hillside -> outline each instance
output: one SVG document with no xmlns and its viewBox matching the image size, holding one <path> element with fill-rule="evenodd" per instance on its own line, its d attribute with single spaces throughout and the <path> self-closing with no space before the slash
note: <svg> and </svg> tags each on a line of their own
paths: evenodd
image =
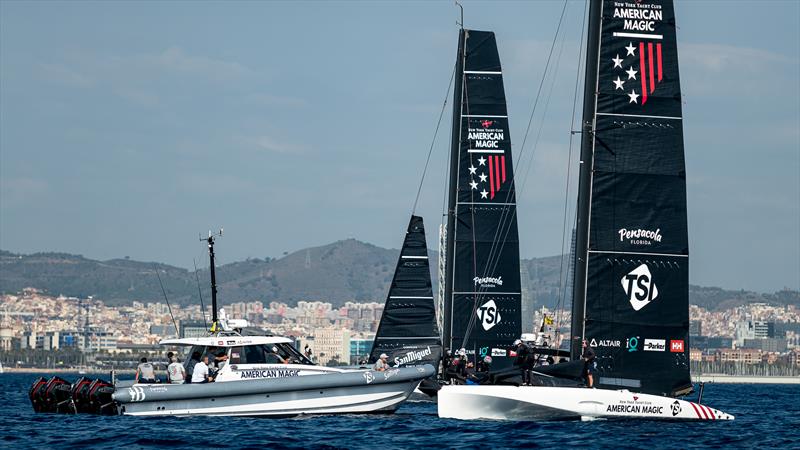
<svg viewBox="0 0 800 450">
<path fill-rule="evenodd" d="M 351 239 L 301 250 L 277 259 L 251 259 L 218 266 L 219 298 L 222 303 L 258 300 L 266 303 L 277 300 L 293 304 L 300 300 L 324 300 L 338 306 L 347 301 L 383 301 L 398 257 L 398 249 L 387 249 Z M 197 303 L 197 282 L 193 271 L 158 263 L 118 259 L 99 261 L 65 253 L 38 253 L 26 255 L 0 251 L 0 293 L 16 293 L 27 287 L 34 287 L 55 295 L 86 297 L 92 295 L 111 305 L 129 303 L 133 301 L 162 301 L 163 297 L 156 274 L 157 269 L 171 302 L 183 304 Z M 690 303 L 710 309 L 724 309 L 751 302 L 800 305 L 800 292 L 786 290 L 768 294 L 745 291 L 733 291 L 715 287 L 690 286 Z M 522 259 L 522 278 L 524 286 L 538 305 L 553 306 L 559 296 L 560 256 Z M 208 269 L 201 269 L 198 274 L 204 298 L 210 298 Z M 432 267 L 436 267 L 436 252 L 430 252 Z M 563 277 L 568 274 L 565 266 Z"/>
</svg>

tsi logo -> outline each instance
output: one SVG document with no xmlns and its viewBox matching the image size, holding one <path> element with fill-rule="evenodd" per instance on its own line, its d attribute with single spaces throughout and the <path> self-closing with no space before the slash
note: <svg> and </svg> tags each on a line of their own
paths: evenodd
<svg viewBox="0 0 800 450">
<path fill-rule="evenodd" d="M 478 317 L 481 321 L 484 330 L 487 331 L 489 330 L 499 323 L 500 323 L 501 317 L 497 308 L 496 304 L 493 299 L 489 301 L 480 306 L 477 311 Z"/>
<path fill-rule="evenodd" d="M 682 410 L 680 404 L 678 400 L 676 400 L 671 406 L 672 415 L 675 416 L 677 416 L 681 411 Z"/>
<path fill-rule="evenodd" d="M 631 305 L 635 311 L 638 311 L 657 298 L 659 292 L 653 280 L 649 268 L 645 263 L 638 267 L 622 278 L 621 283 L 625 293 L 628 295 Z"/>
</svg>

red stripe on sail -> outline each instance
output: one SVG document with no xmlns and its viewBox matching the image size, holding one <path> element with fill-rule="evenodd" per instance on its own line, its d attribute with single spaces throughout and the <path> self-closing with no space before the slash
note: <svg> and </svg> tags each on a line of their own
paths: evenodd
<svg viewBox="0 0 800 450">
<path fill-rule="evenodd" d="M 650 90 L 651 94 L 655 88 L 654 66 L 653 49 L 653 44 L 648 42 L 648 47 L 649 69 Z"/>
<path fill-rule="evenodd" d="M 639 50 L 640 54 L 640 73 L 642 92 L 642 105 L 646 104 L 647 98 L 646 73 L 644 50 L 644 43 L 640 42 Z"/>
<path fill-rule="evenodd" d="M 710 408 L 706 406 L 705 408 L 708 412 L 710 417 L 712 420 L 716 420 L 716 418 L 713 412 Z"/>
<path fill-rule="evenodd" d="M 502 170 L 502 182 L 504 183 L 506 180 L 506 170 L 505 161 L 505 157 L 504 155 L 500 157 Z"/>
<path fill-rule="evenodd" d="M 698 418 L 702 418 L 702 417 L 697 407 L 694 403 L 690 402 L 688 403 L 691 405 L 695 412 Z"/>
<path fill-rule="evenodd" d="M 662 46 L 661 42 L 656 44 L 657 54 L 657 60 L 658 78 L 657 78 L 659 82 L 662 81 L 663 76 L 662 75 Z"/>
<path fill-rule="evenodd" d="M 489 170 L 490 174 L 489 178 L 490 190 L 490 198 L 494 198 L 495 194 L 494 183 L 494 169 L 493 158 L 490 154 L 489 158 Z"/>
<path fill-rule="evenodd" d="M 499 192 L 501 184 L 500 171 L 500 158 L 499 156 L 495 156 L 495 165 L 496 175 L 495 179 L 496 187 L 496 191 L 498 191 Z"/>
</svg>

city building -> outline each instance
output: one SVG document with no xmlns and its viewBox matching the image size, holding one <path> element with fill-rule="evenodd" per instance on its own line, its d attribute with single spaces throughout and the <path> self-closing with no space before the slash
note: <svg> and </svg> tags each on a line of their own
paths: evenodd
<svg viewBox="0 0 800 450">
<path fill-rule="evenodd" d="M 737 346 L 743 346 L 746 339 L 754 339 L 775 338 L 775 323 L 773 322 L 746 320 L 737 322 L 735 336 Z"/>
<path fill-rule="evenodd" d="M 321 365 L 327 365 L 332 362 L 337 362 L 340 364 L 350 364 L 351 353 L 350 352 L 350 331 L 346 329 L 341 329 L 333 327 L 317 328 L 313 334 L 313 339 L 308 338 L 299 340 L 298 347 L 302 352 L 307 344 L 313 351 L 317 363 Z"/>
<path fill-rule="evenodd" d="M 367 359 L 371 351 L 374 341 L 374 336 L 370 338 L 360 337 L 350 339 L 350 364 L 358 364 L 362 359 Z"/>
</svg>

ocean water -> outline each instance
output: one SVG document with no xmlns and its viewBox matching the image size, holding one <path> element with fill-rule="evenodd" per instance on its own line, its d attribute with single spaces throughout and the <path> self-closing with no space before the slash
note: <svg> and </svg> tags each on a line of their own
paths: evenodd
<svg viewBox="0 0 800 450">
<path fill-rule="evenodd" d="M 168 418 L 105 417 L 82 415 L 34 414 L 27 397 L 27 389 L 38 374 L 0 374 L 0 384 L 6 397 L 0 423 L 0 448 L 121 449 L 156 448 L 182 449 L 347 448 L 391 449 L 398 448 L 536 448 L 540 447 L 589 448 L 697 448 L 800 448 L 800 385 L 706 384 L 703 403 L 737 416 L 733 422 L 693 422 L 689 423 L 636 420 L 610 420 L 535 423 L 523 422 L 443 420 L 437 417 L 435 404 L 430 402 L 406 402 L 392 415 L 313 416 L 285 419 L 206 417 Z M 70 380 L 77 378 L 76 374 L 62 377 Z"/>
</svg>

